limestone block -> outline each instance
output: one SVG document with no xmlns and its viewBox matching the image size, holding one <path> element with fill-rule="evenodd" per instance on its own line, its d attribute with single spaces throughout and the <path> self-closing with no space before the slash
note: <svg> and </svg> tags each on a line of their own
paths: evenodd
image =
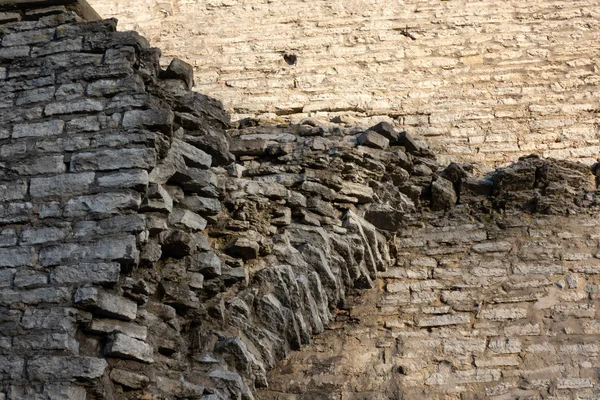
<svg viewBox="0 0 600 400">
<path fill-rule="evenodd" d="M 121 358 L 131 359 L 141 361 L 147 363 L 154 363 L 153 354 L 153 348 L 148 344 L 138 339 L 133 338 L 121 333 L 114 333 L 109 340 L 105 348 L 105 353 L 107 356 Z"/>
<path fill-rule="evenodd" d="M 104 359 L 91 357 L 63 356 L 39 356 L 30 359 L 27 365 L 27 373 L 31 381 L 36 382 L 47 382 L 70 381 L 75 379 L 82 380 L 93 380 L 101 377 L 108 365 Z"/>
<path fill-rule="evenodd" d="M 114 170 L 130 168 L 150 169 L 153 168 L 156 162 L 156 155 L 154 149 L 130 148 L 125 149 L 115 149 L 92 152 L 84 152 L 76 153 L 72 156 L 70 164 L 70 170 L 75 172 L 90 171 L 97 171 Z"/>
<path fill-rule="evenodd" d="M 89 112 L 96 112 L 104 110 L 105 100 L 94 99 L 82 99 L 66 102 L 54 102 L 47 105 L 44 109 L 44 114 L 48 116 Z"/>
<path fill-rule="evenodd" d="M 96 213 L 102 215 L 108 215 L 115 214 L 128 209 L 136 209 L 140 207 L 141 203 L 141 197 L 139 192 L 131 191 L 122 192 L 106 193 L 102 193 L 94 195 L 79 196 L 68 201 L 65 206 L 63 215 L 66 217 L 79 217 L 90 214 Z"/>
<path fill-rule="evenodd" d="M 149 185 L 148 171 L 141 169 L 135 169 L 133 170 L 121 171 L 113 173 L 110 173 L 97 177 L 98 186 L 108 188 L 129 188 L 137 190 L 143 190 Z"/>
<path fill-rule="evenodd" d="M 81 261 L 112 260 L 126 263 L 135 262 L 139 255 L 137 250 L 135 237 L 132 235 L 119 238 L 106 238 L 94 242 L 82 243 L 70 243 L 60 244 L 43 247 L 40 251 L 39 261 L 42 266 L 50 266 Z"/>
<path fill-rule="evenodd" d="M 0 267 L 10 267 L 29 266 L 33 266 L 35 262 L 35 249 L 32 247 L 7 247 L 5 248 L 0 248 Z"/>
<path fill-rule="evenodd" d="M 199 215 L 191 211 L 178 208 L 175 208 L 169 216 L 168 220 L 170 224 L 176 226 L 185 227 L 192 230 L 205 230 L 207 223 L 207 221 Z"/>
<path fill-rule="evenodd" d="M 375 132 L 370 130 L 367 130 L 360 135 L 357 139 L 358 144 L 375 148 L 380 149 L 385 149 L 389 147 L 389 141 L 386 137 Z"/>
<path fill-rule="evenodd" d="M 61 120 L 53 120 L 49 121 L 41 122 L 37 123 L 33 123 L 15 124 L 13 128 L 13 138 L 31 137 L 39 137 L 59 135 L 62 133 L 65 125 L 65 122 Z"/>
<path fill-rule="evenodd" d="M 69 195 L 79 194 L 87 191 L 94 180 L 94 172 L 85 172 L 86 173 L 56 175 L 49 177 L 32 178 L 30 185 L 30 194 L 34 197 L 42 197 L 54 195 Z"/>
<path fill-rule="evenodd" d="M 135 320 L 137 313 L 137 304 L 129 299 L 106 292 L 101 289 L 93 287 L 85 287 L 77 290 L 74 297 L 73 302 L 77 305 L 88 309 L 97 314 L 127 320 Z"/>
<path fill-rule="evenodd" d="M 80 263 L 80 264 L 69 266 L 58 266 L 54 268 L 50 274 L 50 282 L 58 284 L 84 284 L 88 283 L 101 284 L 113 284 L 118 281 L 120 272 L 120 265 L 117 263 Z"/>
<path fill-rule="evenodd" d="M 134 389 L 138 389 L 142 388 L 146 386 L 150 383 L 150 379 L 147 376 L 143 375 L 117 368 L 113 368 L 110 374 L 110 378 L 115 382 L 119 384 L 128 388 Z"/>
</svg>

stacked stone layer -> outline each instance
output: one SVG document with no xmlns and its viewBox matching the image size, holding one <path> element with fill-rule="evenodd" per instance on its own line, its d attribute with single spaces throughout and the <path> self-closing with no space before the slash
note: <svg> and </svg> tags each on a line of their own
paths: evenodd
<svg viewBox="0 0 600 400">
<path fill-rule="evenodd" d="M 90 1 L 102 16 L 118 17 L 125 28 L 139 31 L 164 50 L 166 64 L 173 57 L 183 58 L 195 67 L 197 90 L 222 100 L 230 111 L 238 115 L 261 115 L 266 119 L 288 118 L 297 122 L 309 116 L 325 119 L 338 118 L 350 124 L 385 118 L 426 137 L 443 162 L 454 161 L 478 162 L 485 171 L 533 152 L 548 157 L 578 159 L 592 164 L 600 151 L 598 139 L 599 63 L 598 53 L 600 4 L 587 0 L 502 1 L 440 0 L 350 0 L 341 2 L 289 0 L 234 0 L 154 1 L 117 0 L 109 1 Z"/>
</svg>

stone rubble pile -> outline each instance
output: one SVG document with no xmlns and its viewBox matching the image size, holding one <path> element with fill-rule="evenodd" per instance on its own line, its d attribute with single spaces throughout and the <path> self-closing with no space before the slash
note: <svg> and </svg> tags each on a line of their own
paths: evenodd
<svg viewBox="0 0 600 400">
<path fill-rule="evenodd" d="M 277 362 L 324 330 L 351 290 L 376 287 L 378 276 L 396 262 L 390 252 L 393 235 L 425 208 L 442 213 L 458 204 L 503 208 L 537 201 L 536 211 L 564 210 L 558 199 L 574 199 L 569 205 L 594 205 L 595 198 L 582 192 L 596 187 L 589 167 L 528 158 L 483 180 L 471 177 L 467 166 L 453 164 L 442 171 L 432 152 L 421 142 L 383 122 L 367 130 L 337 126 L 292 125 L 267 127 L 247 125 L 230 130 L 229 118 L 217 101 L 191 91 L 191 67 L 176 59 L 163 71 L 158 63 L 160 52 L 134 32 L 116 32 L 116 20 L 84 21 L 68 5 L 45 8 L 16 8 L 0 12 L 0 351 L 0 399 L 251 399 L 255 388 L 268 386 L 266 374 Z"/>
</svg>

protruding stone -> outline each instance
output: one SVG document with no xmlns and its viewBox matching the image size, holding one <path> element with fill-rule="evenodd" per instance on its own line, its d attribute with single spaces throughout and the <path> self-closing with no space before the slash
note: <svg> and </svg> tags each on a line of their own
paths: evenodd
<svg viewBox="0 0 600 400">
<path fill-rule="evenodd" d="M 457 197 L 452 183 L 446 179 L 441 177 L 437 177 L 439 178 L 433 182 L 431 188 L 432 191 L 431 196 L 432 196 L 431 205 L 432 210 L 443 210 L 448 209 L 455 205 L 457 201 Z"/>
<path fill-rule="evenodd" d="M 140 340 L 133 338 L 121 333 L 114 333 L 108 342 L 105 348 L 105 353 L 107 356 L 120 358 L 131 359 L 147 363 L 154 363 L 153 354 L 153 348 L 148 344 Z"/>
<path fill-rule="evenodd" d="M 174 58 L 169 65 L 165 73 L 165 78 L 178 79 L 184 81 L 188 89 L 192 88 L 194 83 L 193 74 L 193 67 L 189 64 L 183 61 L 178 58 Z"/>
<path fill-rule="evenodd" d="M 137 315 L 137 303 L 120 296 L 106 292 L 101 289 L 93 287 L 85 287 L 77 290 L 74 297 L 73 302 L 78 305 L 100 315 L 105 315 L 111 317 L 127 320 L 134 320 Z"/>
<path fill-rule="evenodd" d="M 360 135 L 357 140 L 358 144 L 379 149 L 385 149 L 389 147 L 389 139 L 371 130 L 367 130 Z"/>
<path fill-rule="evenodd" d="M 245 259 L 245 260 L 257 258 L 258 257 L 259 247 L 258 243 L 246 238 L 234 238 L 228 245 L 226 249 L 227 253 L 228 253 L 235 257 L 239 257 Z"/>
</svg>

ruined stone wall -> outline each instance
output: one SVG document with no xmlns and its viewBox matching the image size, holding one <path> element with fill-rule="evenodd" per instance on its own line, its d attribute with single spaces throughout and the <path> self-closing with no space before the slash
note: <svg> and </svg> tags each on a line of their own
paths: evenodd
<svg viewBox="0 0 600 400">
<path fill-rule="evenodd" d="M 598 255 L 598 213 L 568 217 L 520 215 L 487 219 L 460 217 L 426 220 L 422 227 L 414 226 L 403 231 L 396 239 L 398 264 L 382 274 L 382 293 L 357 296 L 326 333 L 319 336 L 305 350 L 293 354 L 269 375 L 270 388 L 257 396 L 263 400 L 340 399 L 348 400 L 427 399 L 595 399 L 600 397 L 599 370 L 598 273 L 600 266 Z"/>
<path fill-rule="evenodd" d="M 549 157 L 579 159 L 591 164 L 599 152 L 598 119 L 598 56 L 600 4 L 594 0 L 493 1 L 453 0 L 396 0 L 305 1 L 299 0 L 252 1 L 220 0 L 169 1 L 97 0 L 91 2 L 103 17 L 118 17 L 123 27 L 141 32 L 164 51 L 164 66 L 175 55 L 193 64 L 196 74 L 196 90 L 220 99 L 237 117 L 263 115 L 264 119 L 298 121 L 309 116 L 328 119 L 337 117 L 348 123 L 369 122 L 369 116 L 387 116 L 410 132 L 426 136 L 443 161 L 477 161 L 485 170 L 533 152 Z"/>
<path fill-rule="evenodd" d="M 266 370 L 328 326 L 333 308 L 344 302 L 348 290 L 371 287 L 379 272 L 391 264 L 386 238 L 355 212 L 377 201 L 373 189 L 367 185 L 374 164 L 366 151 L 355 148 L 357 137 L 388 140 L 373 132 L 368 135 L 357 130 L 294 126 L 266 132 L 253 130 L 225 133 L 229 120 L 218 101 L 189 91 L 192 79 L 191 66 L 175 59 L 165 71 L 157 64 L 160 53 L 135 32 L 116 32 L 116 20 L 83 21 L 74 3 L 49 7 L 5 6 L 0 12 L 0 60 L 2 104 L 0 109 L 1 201 L 0 216 L 0 399 L 33 399 L 253 399 L 253 389 L 267 386 Z M 394 158 L 405 165 L 413 163 L 401 150 Z M 359 163 L 347 172 L 343 156 Z M 335 143 L 339 151 L 328 153 Z"/>
<path fill-rule="evenodd" d="M 473 164 L 441 165 L 427 144 L 385 122 L 366 128 L 307 120 L 300 124 L 259 125 L 253 119 L 232 128 L 220 101 L 191 91 L 193 67 L 175 58 L 164 70 L 159 66 L 160 52 L 136 32 L 116 32 L 116 20 L 83 21 L 79 1 L 50 6 L 0 5 L 0 400 L 179 399 L 219 400 L 310 396 L 384 399 L 457 392 L 465 399 L 500 392 L 596 396 L 595 281 L 598 168 L 570 162 L 528 157 L 486 176 L 473 176 Z M 561 360 L 527 350 L 538 344 L 557 351 Z M 307 381 L 294 362 L 312 357 L 306 371 L 317 380 Z M 341 327 L 347 341 L 328 342 L 335 327 Z M 534 371 L 553 371 L 549 381 L 538 382 Z M 512 329 L 522 321 L 532 325 L 531 334 Z M 316 339 L 317 351 L 293 353 Z M 319 357 L 329 351 L 325 344 L 339 352 L 321 364 Z M 340 352 L 354 355 L 348 364 Z"/>
</svg>

